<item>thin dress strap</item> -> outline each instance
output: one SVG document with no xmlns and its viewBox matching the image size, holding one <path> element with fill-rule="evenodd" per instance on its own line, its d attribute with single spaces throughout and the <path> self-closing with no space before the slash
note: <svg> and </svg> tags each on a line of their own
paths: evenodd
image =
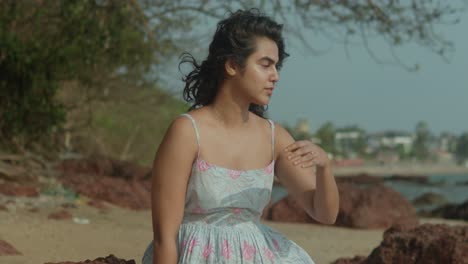
<svg viewBox="0 0 468 264">
<path fill-rule="evenodd" d="M 195 121 L 193 117 L 187 113 L 182 114 L 180 115 L 183 116 L 188 117 L 191 121 L 195 131 L 196 135 L 197 143 L 198 147 L 197 158 L 199 157 L 200 149 L 200 139 L 198 129 Z"/>
<path fill-rule="evenodd" d="M 274 148 L 275 144 L 274 138 L 275 132 L 275 126 L 273 121 L 269 119 L 268 120 L 271 126 L 272 140 L 272 157 L 273 155 L 272 159 L 274 160 L 275 156 Z"/>
</svg>

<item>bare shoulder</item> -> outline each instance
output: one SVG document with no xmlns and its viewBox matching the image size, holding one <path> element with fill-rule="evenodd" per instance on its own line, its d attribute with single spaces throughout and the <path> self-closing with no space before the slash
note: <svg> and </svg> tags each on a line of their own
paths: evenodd
<svg viewBox="0 0 468 264">
<path fill-rule="evenodd" d="M 282 125 L 274 121 L 275 125 L 275 155 L 276 159 L 278 159 L 285 148 L 289 145 L 295 142 L 294 138 L 291 135 Z"/>
<path fill-rule="evenodd" d="M 184 116 L 178 116 L 178 117 L 174 119 L 167 130 L 166 135 L 168 137 L 176 137 L 181 140 L 186 141 L 190 140 L 192 137 L 195 138 L 195 134 L 193 126 L 191 121 L 188 117 Z"/>
<path fill-rule="evenodd" d="M 172 121 L 167 130 L 159 148 L 160 150 L 162 149 L 169 150 L 167 149 L 181 150 L 185 150 L 182 152 L 194 157 L 195 157 L 198 148 L 195 130 L 190 119 L 185 116 L 179 116 Z"/>
</svg>

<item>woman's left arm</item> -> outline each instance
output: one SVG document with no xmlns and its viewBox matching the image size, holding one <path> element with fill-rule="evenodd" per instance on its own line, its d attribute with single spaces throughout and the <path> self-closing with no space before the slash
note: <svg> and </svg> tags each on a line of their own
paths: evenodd
<svg viewBox="0 0 468 264">
<path fill-rule="evenodd" d="M 332 170 L 331 163 L 326 152 L 321 148 L 308 140 L 295 141 L 291 135 L 280 125 L 276 125 L 275 137 L 276 161 L 275 172 L 281 183 L 285 186 L 288 191 L 299 203 L 310 216 L 321 223 L 327 224 L 331 224 L 335 223 L 338 213 L 339 205 L 339 196 L 337 187 Z"/>
</svg>

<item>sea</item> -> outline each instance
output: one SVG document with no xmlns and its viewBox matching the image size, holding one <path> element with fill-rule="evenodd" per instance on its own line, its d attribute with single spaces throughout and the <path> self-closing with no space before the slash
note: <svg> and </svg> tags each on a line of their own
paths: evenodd
<svg viewBox="0 0 468 264">
<path fill-rule="evenodd" d="M 433 174 L 428 176 L 428 183 L 417 183 L 406 181 L 388 180 L 384 181 L 384 185 L 392 188 L 410 201 L 426 193 L 433 193 L 441 195 L 445 198 L 448 203 L 455 204 L 459 204 L 468 200 L 468 174 L 464 175 Z M 287 190 L 281 186 L 273 186 L 271 199 L 273 204 L 287 195 Z M 416 206 L 416 210 L 429 210 L 434 209 L 437 205 L 433 206 L 429 205 L 423 206 Z"/>
</svg>

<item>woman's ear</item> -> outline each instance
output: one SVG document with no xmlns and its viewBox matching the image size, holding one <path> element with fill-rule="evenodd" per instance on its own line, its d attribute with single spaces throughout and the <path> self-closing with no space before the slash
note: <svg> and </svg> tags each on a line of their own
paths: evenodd
<svg viewBox="0 0 468 264">
<path fill-rule="evenodd" d="M 227 75 L 231 77 L 237 74 L 237 69 L 236 65 L 233 61 L 232 59 L 227 59 L 225 63 L 225 70 Z"/>
</svg>

